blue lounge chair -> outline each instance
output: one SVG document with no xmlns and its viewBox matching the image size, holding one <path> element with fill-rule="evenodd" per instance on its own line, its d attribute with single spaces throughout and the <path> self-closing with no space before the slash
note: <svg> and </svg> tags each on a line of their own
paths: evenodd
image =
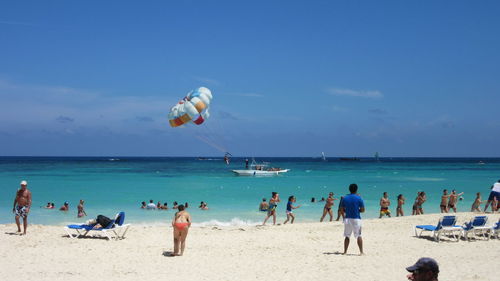
<svg viewBox="0 0 500 281">
<path fill-rule="evenodd" d="M 469 233 L 473 232 L 473 235 L 482 234 L 485 239 L 488 239 L 487 234 L 486 236 L 487 232 L 491 229 L 491 227 L 487 227 L 485 226 L 487 222 L 488 218 L 487 216 L 476 216 L 469 221 L 471 222 L 465 223 L 465 224 L 462 228 L 462 232 L 464 237 L 469 241 Z"/>
<path fill-rule="evenodd" d="M 458 242 L 460 238 L 460 234 L 463 229 L 459 226 L 455 226 L 456 220 L 456 216 L 445 216 L 439 220 L 437 226 L 431 225 L 419 225 L 415 226 L 415 234 L 417 237 L 421 237 L 424 231 L 428 231 L 432 232 L 432 237 L 439 243 L 441 235 L 451 234 Z M 455 232 L 458 232 L 458 237 L 455 236 Z M 417 229 L 420 229 L 420 233 L 418 233 Z"/>
<path fill-rule="evenodd" d="M 71 224 L 66 226 L 65 229 L 70 238 L 83 237 L 90 233 L 92 230 L 96 233 L 101 233 L 105 235 L 111 241 L 111 234 L 114 234 L 116 240 L 123 239 L 130 225 L 131 224 L 124 224 L 125 216 L 125 212 L 119 212 L 115 217 L 115 219 L 110 222 L 106 227 L 102 228 L 94 228 L 95 225 L 79 224 Z M 75 230 L 78 234 L 73 235 L 70 230 Z"/>
</svg>

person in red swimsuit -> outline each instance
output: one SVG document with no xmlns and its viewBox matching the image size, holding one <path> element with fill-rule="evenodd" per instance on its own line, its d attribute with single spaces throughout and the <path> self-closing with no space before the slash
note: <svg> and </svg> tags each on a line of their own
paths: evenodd
<svg viewBox="0 0 500 281">
<path fill-rule="evenodd" d="M 174 250 L 171 256 L 182 256 L 185 248 L 185 242 L 188 232 L 188 230 L 191 225 L 191 217 L 189 213 L 185 209 L 185 205 L 178 205 L 178 212 L 175 213 L 172 223 L 173 229 L 174 246 Z M 180 254 L 179 252 L 180 249 Z"/>
</svg>

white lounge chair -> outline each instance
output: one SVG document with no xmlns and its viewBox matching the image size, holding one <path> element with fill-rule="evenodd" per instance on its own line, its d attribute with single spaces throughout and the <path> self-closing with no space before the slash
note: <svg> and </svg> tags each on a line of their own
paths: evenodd
<svg viewBox="0 0 500 281">
<path fill-rule="evenodd" d="M 485 226 L 487 222 L 488 218 L 487 216 L 476 216 L 469 221 L 471 222 L 466 223 L 462 228 L 462 233 L 466 240 L 470 241 L 469 234 L 470 232 L 474 235 L 482 234 L 482 235 L 485 239 L 489 239 L 487 234 L 491 227 L 487 227 Z"/>
<path fill-rule="evenodd" d="M 131 224 L 124 224 L 125 216 L 125 212 L 121 212 L 116 215 L 114 220 L 111 221 L 106 227 L 102 228 L 94 228 L 95 225 L 79 224 L 71 224 L 66 226 L 65 229 L 66 233 L 68 234 L 70 238 L 83 237 L 90 233 L 91 231 L 95 233 L 102 233 L 110 241 L 113 235 L 113 233 L 116 240 L 125 238 L 126 233 Z M 72 234 L 70 230 L 75 230 L 78 234 Z"/>
<path fill-rule="evenodd" d="M 499 221 L 494 224 L 490 229 L 490 238 L 492 237 L 496 237 L 498 240 L 500 237 L 500 218 Z"/>
<path fill-rule="evenodd" d="M 431 225 L 419 225 L 415 226 L 415 234 L 417 237 L 421 237 L 424 231 L 428 231 L 432 233 L 432 237 L 439 243 L 441 235 L 451 234 L 457 242 L 459 241 L 462 229 L 460 226 L 455 226 L 456 220 L 456 216 L 443 216 L 438 222 L 437 226 Z M 416 230 L 420 229 L 420 233 Z M 458 236 L 454 235 L 458 232 Z"/>
</svg>

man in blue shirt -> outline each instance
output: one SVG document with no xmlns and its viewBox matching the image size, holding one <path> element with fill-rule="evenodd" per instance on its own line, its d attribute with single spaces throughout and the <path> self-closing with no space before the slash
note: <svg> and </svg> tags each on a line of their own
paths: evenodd
<svg viewBox="0 0 500 281">
<path fill-rule="evenodd" d="M 351 234 L 354 234 L 354 237 L 357 238 L 357 243 L 360 250 L 360 254 L 363 255 L 363 243 L 361 235 L 361 220 L 360 213 L 365 212 L 364 203 L 361 197 L 357 194 L 358 186 L 354 183 L 349 186 L 350 195 L 345 195 L 341 203 L 341 208 L 345 214 L 344 225 L 344 234 L 345 238 L 344 243 L 344 254 L 346 254 L 349 245 L 350 239 Z"/>
</svg>

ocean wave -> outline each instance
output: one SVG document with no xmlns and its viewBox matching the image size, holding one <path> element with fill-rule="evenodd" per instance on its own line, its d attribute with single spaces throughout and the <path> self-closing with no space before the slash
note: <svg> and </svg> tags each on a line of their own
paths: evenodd
<svg viewBox="0 0 500 281">
<path fill-rule="evenodd" d="M 239 218 L 235 217 L 237 218 L 234 218 L 229 221 L 221 221 L 214 219 L 208 220 L 210 221 L 205 221 L 197 223 L 193 223 L 192 226 L 197 227 L 218 226 L 224 227 L 237 226 L 253 226 L 261 224 L 261 222 L 257 222 L 249 220 L 243 220 Z"/>
<path fill-rule="evenodd" d="M 425 182 L 433 182 L 444 181 L 447 179 L 443 178 L 439 178 L 425 177 L 407 177 L 403 179 L 410 181 Z"/>
<path fill-rule="evenodd" d="M 214 226 L 223 227 L 252 226 L 260 225 L 263 223 L 250 220 L 243 220 L 237 217 L 227 221 L 222 221 L 213 219 L 206 221 L 192 223 L 192 227 L 212 227 Z M 172 222 L 158 221 L 144 221 L 138 222 L 134 220 L 132 222 L 133 225 L 143 227 L 153 227 L 157 226 L 164 227 L 170 227 Z M 48 225 L 54 225 L 63 226 L 71 224 L 75 224 L 75 221 L 60 221 L 58 222 L 48 223 Z M 81 220 L 76 224 L 84 224 L 86 220 Z"/>
</svg>

